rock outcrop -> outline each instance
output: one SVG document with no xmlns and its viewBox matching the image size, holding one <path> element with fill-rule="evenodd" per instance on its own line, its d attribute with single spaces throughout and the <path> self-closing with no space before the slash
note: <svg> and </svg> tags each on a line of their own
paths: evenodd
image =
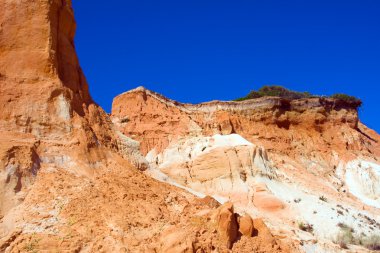
<svg viewBox="0 0 380 253">
<path fill-rule="evenodd" d="M 238 214 L 234 212 L 234 208 L 231 203 L 227 203 L 214 210 L 208 210 L 204 209 L 194 214 L 191 219 L 191 224 L 197 224 L 193 229 L 193 233 L 187 233 L 178 225 L 170 227 L 163 232 L 165 240 L 160 243 L 159 252 L 184 252 L 182 253 L 191 252 L 256 252 L 297 252 L 297 249 L 281 242 L 275 238 L 270 232 L 268 228 L 261 219 L 251 219 L 252 225 L 249 229 L 253 230 L 252 236 L 239 233 L 239 230 L 247 228 L 248 215 L 241 220 Z M 222 246 L 216 246 L 215 242 L 219 242 Z M 206 201 L 200 201 L 204 205 Z M 251 228 L 256 225 L 255 229 Z M 213 205 L 206 205 L 210 207 Z"/>
<path fill-rule="evenodd" d="M 238 236 L 238 225 L 236 216 L 234 212 L 233 205 L 232 203 L 225 203 L 221 208 L 218 214 L 218 232 L 221 240 L 225 242 L 226 242 L 226 248 L 231 249 Z"/>
<path fill-rule="evenodd" d="M 290 151 L 286 144 L 297 141 L 305 142 L 315 136 L 323 134 L 320 146 L 327 145 L 337 146 L 341 149 L 346 150 L 346 144 L 340 139 L 334 141 L 325 131 L 337 126 L 342 127 L 342 131 L 350 129 L 357 130 L 358 134 L 351 136 L 360 142 L 355 145 L 352 139 L 347 146 L 349 150 L 360 150 L 368 148 L 372 152 L 378 152 L 374 146 L 367 144 L 368 138 L 359 132 L 363 127 L 359 122 L 356 107 L 352 107 L 339 100 L 324 98 L 314 98 L 289 101 L 285 99 L 273 97 L 267 97 L 239 102 L 227 101 L 229 102 L 215 101 L 195 105 L 176 102 L 144 88 L 140 87 L 117 96 L 113 101 L 112 114 L 113 121 L 117 124 L 123 133 L 141 142 L 141 151 L 146 154 L 153 149 L 160 151 L 164 149 L 174 140 L 184 136 L 192 136 L 202 134 L 208 136 L 216 134 L 239 134 L 249 141 L 253 142 L 258 141 L 268 149 L 274 149 L 274 145 L 281 144 L 276 146 L 275 150 L 286 153 Z M 293 154 L 302 151 L 292 149 Z"/>
<path fill-rule="evenodd" d="M 378 172 L 380 167 L 380 136 L 359 122 L 357 107 L 344 100 L 320 97 L 313 98 L 289 100 L 277 97 L 266 97 L 238 102 L 232 101 L 215 101 L 193 105 L 180 103 L 139 86 L 114 98 L 111 117 L 120 132 L 133 139 L 140 142 L 140 150 L 149 163 L 150 175 L 163 173 L 168 177 L 166 181 L 178 184 L 206 195 L 210 195 L 222 202 L 233 202 L 238 213 L 263 217 L 266 222 L 280 234 L 285 231 L 306 247 L 313 247 L 323 251 L 335 251 L 332 240 L 340 231 L 339 223 L 351 224 L 359 237 L 361 232 L 368 235 L 374 234 L 373 224 L 380 229 L 380 221 L 376 220 L 380 212 Z M 313 235 L 304 234 L 298 225 L 306 223 L 314 226 Z M 326 218 L 332 221 L 326 223 Z"/>
<path fill-rule="evenodd" d="M 140 172 L 149 166 L 139 152 L 139 143 L 115 130 L 110 118 L 90 97 L 86 80 L 79 65 L 74 46 L 75 23 L 70 0 L 32 0 L 28 1 L 2 0 L 0 4 L 0 221 L 0 252 L 64 252 L 195 252 L 227 251 L 226 242 L 214 236 L 212 228 L 196 220 L 210 220 L 209 214 L 217 211 L 215 203 L 209 199 L 199 200 L 196 196 L 178 188 L 157 181 Z M 250 243 L 264 252 L 270 252 L 251 238 L 236 248 L 235 252 L 247 252 Z M 169 234 L 174 230 L 181 229 L 181 234 Z M 290 252 L 279 248 L 274 252 Z M 280 244 L 278 239 L 271 247 Z"/>
<path fill-rule="evenodd" d="M 257 183 L 256 184 L 255 177 L 260 176 L 265 176 L 269 178 L 276 178 L 277 174 L 268 159 L 265 149 L 256 146 L 252 144 L 235 134 L 236 135 L 215 135 L 211 137 L 194 137 L 180 140 L 170 145 L 161 154 L 156 154 L 155 150 L 149 152 L 146 158 L 149 163 L 151 168 L 156 168 L 167 175 L 178 183 L 199 192 L 219 198 L 228 199 L 234 199 L 235 203 L 239 202 L 241 205 L 248 206 L 254 202 L 261 207 L 263 203 L 259 198 L 270 198 L 268 191 L 262 193 L 254 194 Z M 276 199 L 273 195 L 271 199 Z"/>
<path fill-rule="evenodd" d="M 238 221 L 239 225 L 239 232 L 244 236 L 251 237 L 254 235 L 255 229 L 253 225 L 253 221 L 251 217 L 247 215 L 243 215 L 245 216 L 240 217 Z"/>
</svg>

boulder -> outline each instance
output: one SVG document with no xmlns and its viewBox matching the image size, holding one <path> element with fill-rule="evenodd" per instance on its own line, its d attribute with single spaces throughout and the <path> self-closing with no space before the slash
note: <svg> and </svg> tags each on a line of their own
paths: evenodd
<svg viewBox="0 0 380 253">
<path fill-rule="evenodd" d="M 254 230 L 253 236 L 259 236 L 262 241 L 266 244 L 270 245 L 274 245 L 276 242 L 275 238 L 274 237 L 267 226 L 261 218 L 257 218 L 252 220 L 253 224 Z"/>
<path fill-rule="evenodd" d="M 254 229 L 253 222 L 252 218 L 248 215 L 245 215 L 239 218 L 239 232 L 243 235 L 248 237 L 252 237 L 253 235 Z"/>
<path fill-rule="evenodd" d="M 233 204 L 229 202 L 221 206 L 219 211 L 218 218 L 218 232 L 220 240 L 226 243 L 226 248 L 231 249 L 233 245 L 233 244 L 236 240 L 238 235 L 238 226 L 237 221 L 235 213 L 234 215 Z"/>
</svg>

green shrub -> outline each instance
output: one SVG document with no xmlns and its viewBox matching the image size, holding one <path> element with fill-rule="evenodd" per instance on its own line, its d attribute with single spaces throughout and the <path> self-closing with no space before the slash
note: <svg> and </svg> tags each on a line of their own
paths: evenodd
<svg viewBox="0 0 380 253">
<path fill-rule="evenodd" d="M 252 91 L 246 96 L 235 100 L 237 101 L 241 101 L 249 99 L 253 99 L 268 96 L 275 97 L 279 97 L 289 99 L 295 99 L 308 98 L 313 97 L 310 93 L 306 92 L 298 92 L 289 90 L 281 86 L 263 86 L 257 91 Z"/>
<path fill-rule="evenodd" d="M 291 100 L 296 99 L 310 98 L 319 97 L 324 97 L 320 96 L 314 95 L 308 92 L 299 92 L 290 90 L 285 88 L 281 86 L 273 85 L 267 85 L 262 87 L 258 91 L 253 90 L 249 92 L 247 96 L 236 99 L 235 101 L 242 101 L 250 99 L 254 99 L 263 97 L 267 96 L 272 97 L 279 97 Z M 362 105 L 362 101 L 355 97 L 344 94 L 335 94 L 329 97 L 356 107 L 357 108 Z"/>
<path fill-rule="evenodd" d="M 332 98 L 343 101 L 347 103 L 352 104 L 358 107 L 360 107 L 362 105 L 362 101 L 359 99 L 353 96 L 351 96 L 344 94 L 335 94 L 330 97 Z"/>
<path fill-rule="evenodd" d="M 314 231 L 313 225 L 308 223 L 300 222 L 298 224 L 299 229 L 301 229 L 303 231 L 311 233 Z"/>
</svg>

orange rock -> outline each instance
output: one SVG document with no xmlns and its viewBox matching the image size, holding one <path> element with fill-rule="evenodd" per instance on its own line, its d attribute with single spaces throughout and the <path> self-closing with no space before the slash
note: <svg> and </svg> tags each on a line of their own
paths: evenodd
<svg viewBox="0 0 380 253">
<path fill-rule="evenodd" d="M 153 149 L 159 153 L 165 149 L 169 144 L 181 138 L 200 134 L 208 136 L 216 134 L 227 134 L 236 133 L 248 140 L 267 149 L 296 160 L 300 163 L 301 167 L 308 168 L 317 161 L 321 161 L 321 164 L 328 163 L 328 167 L 320 168 L 321 175 L 338 164 L 330 164 L 334 159 L 335 155 L 332 150 L 343 159 L 354 159 L 356 151 L 371 157 L 380 155 L 380 147 L 379 136 L 359 122 L 357 108 L 348 104 L 342 104 L 333 99 L 323 98 L 302 99 L 289 101 L 274 97 L 267 97 L 239 102 L 229 101 L 213 101 L 195 105 L 179 103 L 144 88 L 139 88 L 126 92 L 114 98 L 112 110 L 112 118 L 119 130 L 125 134 L 141 142 L 141 150 L 144 155 Z M 368 136 L 372 136 L 369 144 L 367 147 Z M 343 132 L 348 134 L 336 135 Z M 319 150 L 317 155 L 315 150 Z"/>
<path fill-rule="evenodd" d="M 198 204 L 199 202 L 202 206 L 213 207 L 211 208 L 216 208 L 220 206 L 219 202 L 218 202 L 213 198 L 209 196 L 207 196 L 203 198 L 198 200 Z"/>
<path fill-rule="evenodd" d="M 253 225 L 255 229 L 253 235 L 255 236 L 259 236 L 261 239 L 262 240 L 269 245 L 275 243 L 275 239 L 269 229 L 263 221 L 262 219 L 258 218 L 257 219 L 253 219 Z"/>
<path fill-rule="evenodd" d="M 252 219 L 249 215 L 245 215 L 241 217 L 240 217 L 238 221 L 239 223 L 239 232 L 243 235 L 248 237 L 252 237 L 254 232 L 253 220 Z"/>
<path fill-rule="evenodd" d="M 117 129 L 126 135 L 140 142 L 140 150 L 146 157 L 153 169 L 164 174 L 177 183 L 207 195 L 228 199 L 242 209 L 250 208 L 262 213 L 265 219 L 271 219 L 271 225 L 285 226 L 298 218 L 304 204 L 295 192 L 304 191 L 311 197 L 325 196 L 348 206 L 355 205 L 355 209 L 359 211 L 363 201 L 346 194 L 350 186 L 346 184 L 345 167 L 348 162 L 358 158 L 378 164 L 380 153 L 380 136 L 360 123 L 356 106 L 332 98 L 316 98 L 289 100 L 276 97 L 264 97 L 240 102 L 232 101 L 212 101 L 194 105 L 177 102 L 141 87 L 114 97 L 111 117 Z M 227 144 L 215 140 L 221 136 L 227 138 L 239 136 L 249 143 Z M 291 195 L 281 194 L 281 186 L 295 188 L 293 201 Z M 375 218 L 379 214 L 375 208 L 369 207 L 370 211 Z M 265 184 L 258 185 L 259 182 L 268 182 L 269 191 Z"/>
<path fill-rule="evenodd" d="M 219 211 L 218 218 L 218 233 L 221 241 L 225 243 L 226 247 L 230 249 L 232 248 L 233 244 L 236 240 L 238 235 L 238 226 L 235 213 L 234 214 L 233 208 L 233 204 L 231 203 L 225 203 L 225 204 L 221 206 Z"/>
<path fill-rule="evenodd" d="M 257 207 L 263 210 L 273 212 L 278 211 L 282 209 L 284 209 L 285 205 L 283 202 L 274 196 L 266 192 L 261 192 L 254 194 L 253 200 L 253 204 Z"/>
<path fill-rule="evenodd" d="M 194 218 L 193 213 L 209 214 L 218 204 L 211 199 L 199 200 L 193 195 L 176 187 L 154 180 L 132 166 L 125 158 L 135 156 L 134 164 L 142 170 L 146 168 L 139 163 L 137 154 L 138 144 L 118 134 L 109 117 L 90 97 L 86 80 L 80 68 L 74 45 L 75 24 L 71 0 L 34 0 L 26 1 L 4 0 L 0 2 L 0 106 L 0 252 L 46 251 L 78 252 L 82 251 L 99 252 L 210 252 L 217 248 L 225 249 L 226 244 L 230 244 L 236 239 L 237 229 L 236 218 L 231 206 L 221 211 L 219 228 L 226 241 L 221 242 L 210 228 L 208 217 Z M 149 138 L 142 145 L 147 151 L 158 144 L 164 147 L 174 134 L 181 135 L 197 129 L 196 123 L 188 118 L 184 125 L 178 116 L 179 110 L 173 108 L 172 112 L 164 112 L 166 106 L 162 105 L 156 116 L 165 115 L 165 120 L 140 121 L 136 118 L 132 118 L 139 134 L 139 129 L 157 127 L 148 133 L 154 137 L 160 126 L 168 127 L 169 131 L 163 131 L 160 140 Z M 133 101 L 136 114 L 150 99 L 142 94 Z M 121 124 L 129 120 L 123 117 Z M 205 240 L 197 240 L 197 236 Z"/>
<path fill-rule="evenodd" d="M 305 177 L 304 182 L 315 185 L 316 179 L 325 180 L 334 168 L 334 157 L 345 161 L 357 156 L 370 157 L 379 156 L 379 136 L 358 122 L 357 111 L 330 99 L 313 99 L 289 101 L 278 98 L 265 98 L 242 102 L 210 102 L 197 105 L 181 104 L 141 88 L 122 94 L 113 100 L 112 119 L 92 100 L 74 48 L 75 23 L 71 0 L 34 0 L 26 1 L 4 0 L 0 2 L 0 109 L 0 252 L 24 252 L 27 248 L 38 251 L 99 252 L 211 252 L 231 249 L 236 252 L 285 252 L 261 219 L 241 221 L 241 233 L 258 235 L 252 238 L 243 237 L 238 242 L 238 225 L 232 204 L 228 203 L 217 209 L 218 204 L 210 198 L 201 200 L 181 189 L 152 179 L 135 168 L 148 169 L 138 149 L 145 155 L 154 148 L 158 154 L 173 142 L 193 136 L 205 136 L 236 133 L 257 144 L 255 148 L 238 147 L 216 150 L 194 161 L 198 163 L 184 169 L 200 180 L 212 182 L 216 175 L 226 184 L 218 184 L 222 189 L 233 181 L 225 180 L 226 168 L 238 168 L 231 175 L 239 190 L 233 197 L 247 189 L 245 183 L 255 175 L 271 178 L 276 173 L 266 173 L 268 155 L 261 146 L 265 147 L 271 157 L 286 160 L 279 169 L 285 169 L 288 164 L 295 163 L 294 177 Z M 254 204 L 271 211 L 282 209 L 280 203 L 264 189 L 254 192 Z M 206 215 L 218 213 L 216 224 Z M 328 164 L 311 171 L 317 164 Z M 260 159 L 259 164 L 251 163 L 253 159 Z M 128 136 L 142 142 L 140 146 Z M 124 135 L 118 133 L 115 128 L 121 131 Z"/>
</svg>

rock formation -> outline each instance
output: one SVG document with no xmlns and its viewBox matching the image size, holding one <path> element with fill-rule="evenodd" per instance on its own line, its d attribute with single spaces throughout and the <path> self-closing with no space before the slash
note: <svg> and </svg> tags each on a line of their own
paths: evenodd
<svg viewBox="0 0 380 253">
<path fill-rule="evenodd" d="M 232 248 L 233 244 L 236 240 L 238 235 L 238 225 L 235 213 L 234 212 L 232 203 L 225 203 L 221 208 L 218 214 L 218 229 L 219 235 L 221 240 L 226 242 L 226 245 L 228 249 Z"/>
<path fill-rule="evenodd" d="M 255 237 L 242 239 L 232 245 L 220 239 L 214 222 L 211 218 L 218 210 L 214 201 L 209 198 L 201 199 L 186 191 L 150 178 L 140 171 L 147 169 L 148 164 L 138 151 L 139 143 L 117 131 L 108 116 L 90 97 L 86 80 L 79 65 L 74 46 L 75 23 L 70 0 L 0 0 L 0 7 L 0 228 L 0 252 L 176 252 L 228 252 L 228 245 L 235 252 L 251 252 L 253 248 L 265 252 L 289 252 L 292 246 L 290 238 L 286 243 L 288 247 L 281 246 L 284 240 L 276 239 L 268 244 L 261 236 L 263 227 Z"/>
<path fill-rule="evenodd" d="M 240 217 L 238 221 L 239 225 L 239 232 L 243 235 L 248 237 L 252 237 L 254 235 L 254 231 L 255 229 L 253 225 L 253 221 L 251 217 L 247 215 L 242 216 L 244 217 Z"/>
<path fill-rule="evenodd" d="M 102 147 L 108 147 L 116 150 L 116 143 L 109 119 L 103 111 L 92 100 L 88 92 L 88 86 L 81 70 L 76 56 L 73 42 L 75 30 L 75 26 L 71 4 L 64 1 L 21 1 L 5 0 L 0 2 L 0 20 L 1 26 L 0 49 L 0 103 L 2 107 L 0 115 L 0 138 L 2 142 L 2 147 L 0 155 L 2 167 L 1 177 L 8 183 L 1 185 L 1 198 L 4 204 L 0 209 L 2 215 L 17 204 L 17 196 L 25 189 L 31 185 L 42 167 L 76 167 L 75 160 L 79 158 L 87 161 L 87 168 L 93 167 L 102 156 L 98 151 Z M 17 181 L 17 185 L 11 193 L 9 185 Z"/>
<path fill-rule="evenodd" d="M 332 240 L 341 230 L 340 224 L 349 224 L 355 232 L 357 237 L 375 235 L 380 228 L 379 211 L 380 136 L 362 124 L 358 116 L 357 107 L 341 99 L 325 98 L 321 97 L 289 100 L 277 97 L 265 97 L 238 102 L 232 101 L 215 101 L 193 105 L 180 103 L 139 86 L 114 98 L 111 117 L 120 132 L 129 137 L 140 142 L 140 149 L 149 164 L 148 174 L 172 184 L 177 184 L 201 194 L 210 195 L 222 202 L 231 201 L 238 213 L 261 217 L 280 234 L 286 234 L 296 240 L 300 240 L 304 251 L 312 247 L 322 251 L 332 251 L 337 250 Z M 351 246 L 354 252 L 357 246 Z"/>
</svg>

